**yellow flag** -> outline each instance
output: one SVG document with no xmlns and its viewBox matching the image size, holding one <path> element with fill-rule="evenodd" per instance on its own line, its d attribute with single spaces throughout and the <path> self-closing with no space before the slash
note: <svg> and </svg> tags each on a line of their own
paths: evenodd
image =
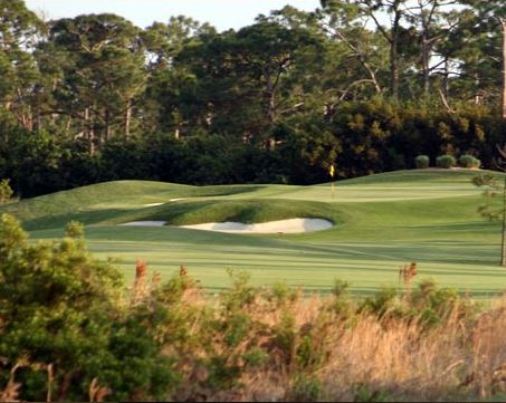
<svg viewBox="0 0 506 403">
<path fill-rule="evenodd" d="M 332 164 L 329 169 L 329 174 L 331 178 L 334 178 L 335 173 L 335 169 L 334 164 Z"/>
</svg>

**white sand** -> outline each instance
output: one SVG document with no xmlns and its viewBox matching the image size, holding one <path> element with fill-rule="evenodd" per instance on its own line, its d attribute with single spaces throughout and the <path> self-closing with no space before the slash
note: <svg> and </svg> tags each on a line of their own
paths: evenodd
<svg viewBox="0 0 506 403">
<path fill-rule="evenodd" d="M 329 229 L 333 226 L 332 222 L 327 220 L 311 218 L 295 218 L 293 219 L 282 220 L 252 224 L 245 224 L 237 222 L 223 222 L 219 223 L 215 222 L 182 226 L 183 228 L 192 229 L 212 231 L 231 233 L 240 233 L 244 234 L 253 233 L 300 233 L 318 231 Z"/>
<path fill-rule="evenodd" d="M 126 226 L 132 226 L 151 227 L 160 227 L 165 225 L 167 221 L 133 221 L 135 222 L 130 222 L 121 224 L 119 225 Z"/>
<path fill-rule="evenodd" d="M 296 218 L 292 219 L 282 220 L 252 224 L 247 224 L 236 222 L 215 222 L 192 225 L 181 226 L 181 228 L 241 234 L 266 233 L 301 233 L 319 231 L 328 229 L 333 226 L 332 222 L 323 219 L 307 218 Z M 165 225 L 167 221 L 135 221 L 119 225 L 128 226 L 151 227 L 160 227 Z"/>
<path fill-rule="evenodd" d="M 143 207 L 150 207 L 159 206 L 164 204 L 167 202 L 156 202 L 158 203 L 153 203 L 143 204 Z M 169 202 L 175 202 L 183 200 L 186 200 L 183 198 L 173 198 L 175 199 L 170 199 Z"/>
</svg>

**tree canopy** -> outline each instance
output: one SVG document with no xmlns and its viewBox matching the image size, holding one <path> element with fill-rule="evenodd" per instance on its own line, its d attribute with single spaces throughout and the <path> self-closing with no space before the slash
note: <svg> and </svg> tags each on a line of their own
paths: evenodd
<svg viewBox="0 0 506 403">
<path fill-rule="evenodd" d="M 185 16 L 169 16 L 142 29 L 116 14 L 92 14 L 43 22 L 21 0 L 0 1 L 0 149 L 0 178 L 10 178 L 13 189 L 24 197 L 99 181 L 124 178 L 153 179 L 190 183 L 274 182 L 311 183 L 327 180 L 326 166 L 336 165 L 337 178 L 415 166 L 415 155 L 424 154 L 433 160 L 440 154 L 473 154 L 491 168 L 491 147 L 503 136 L 503 122 L 496 117 L 501 93 L 501 32 L 498 18 L 506 13 L 503 0 L 322 0 L 320 7 L 309 13 L 290 6 L 260 16 L 248 27 L 220 32 L 210 25 Z"/>
</svg>

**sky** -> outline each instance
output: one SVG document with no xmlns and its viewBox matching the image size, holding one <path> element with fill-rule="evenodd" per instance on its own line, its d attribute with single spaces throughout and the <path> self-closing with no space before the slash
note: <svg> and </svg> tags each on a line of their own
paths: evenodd
<svg viewBox="0 0 506 403">
<path fill-rule="evenodd" d="M 72 17 L 82 14 L 107 12 L 117 14 L 131 21 L 139 27 L 146 27 L 155 21 L 166 22 L 173 15 L 185 15 L 202 22 L 209 22 L 220 31 L 232 28 L 237 29 L 253 23 L 255 18 L 259 14 L 268 14 L 272 10 L 279 9 L 288 4 L 303 10 L 311 11 L 320 5 L 320 0 L 25 0 L 27 7 L 36 12 L 42 12 L 46 19 L 53 19 L 65 17 Z"/>
</svg>

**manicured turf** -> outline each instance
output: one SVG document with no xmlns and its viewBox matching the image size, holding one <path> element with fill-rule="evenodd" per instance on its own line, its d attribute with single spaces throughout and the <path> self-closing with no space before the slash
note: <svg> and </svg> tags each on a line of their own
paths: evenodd
<svg viewBox="0 0 506 403">
<path fill-rule="evenodd" d="M 0 212 L 9 212 L 19 217 L 34 239 L 59 237 L 66 222 L 72 219 L 85 222 L 90 249 L 101 257 L 115 257 L 128 278 L 132 278 L 136 258 L 146 259 L 151 268 L 166 276 L 174 274 L 182 263 L 210 290 L 226 287 L 229 283 L 226 268 L 250 271 L 254 284 L 270 284 L 281 281 L 310 290 L 325 291 L 332 287 L 335 278 L 350 281 L 354 293 L 365 295 L 384 286 L 398 286 L 398 272 L 401 265 L 417 261 L 420 279 L 433 278 L 442 286 L 456 287 L 477 297 L 489 297 L 506 289 L 506 269 L 497 266 L 499 255 L 499 224 L 487 222 L 478 215 L 477 208 L 482 202 L 481 191 L 470 183 L 477 172 L 465 170 L 455 171 L 430 169 L 388 173 L 315 186 L 251 185 L 197 187 L 156 182 L 124 181 L 100 184 L 23 201 L 0 208 Z M 328 231 L 295 235 L 235 235 L 184 229 L 173 226 L 154 228 L 124 227 L 116 224 L 141 220 L 163 220 L 175 225 L 232 220 L 247 222 L 259 222 L 294 217 L 313 217 L 330 219 L 336 226 Z M 152 203 L 165 203 L 158 206 L 145 206 Z"/>
</svg>

